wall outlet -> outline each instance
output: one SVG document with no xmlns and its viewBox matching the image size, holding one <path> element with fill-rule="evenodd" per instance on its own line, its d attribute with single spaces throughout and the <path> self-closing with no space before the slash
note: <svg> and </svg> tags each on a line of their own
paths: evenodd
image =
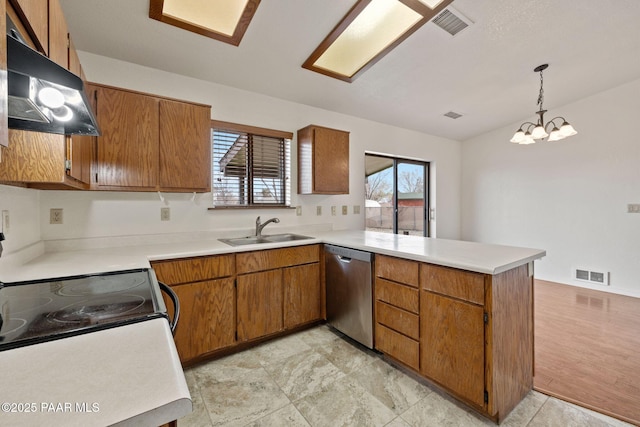
<svg viewBox="0 0 640 427">
<path fill-rule="evenodd" d="M 334 216 L 336 215 L 336 206 L 331 206 L 331 215 Z"/>
<path fill-rule="evenodd" d="M 347 205 L 343 205 L 342 208 L 342 215 L 347 215 L 348 213 L 348 207 Z"/>
<path fill-rule="evenodd" d="M 50 224 L 63 224 L 63 209 L 61 208 L 51 208 L 50 211 Z"/>
<path fill-rule="evenodd" d="M 161 216 L 160 214 L 161 221 L 169 221 L 170 219 L 170 208 L 168 207 L 162 207 L 161 210 Z"/>
<path fill-rule="evenodd" d="M 3 210 L 2 213 L 2 228 L 0 229 L 4 234 L 8 234 L 10 230 L 10 226 L 9 211 L 7 210 Z"/>
<path fill-rule="evenodd" d="M 322 206 L 317 206 L 316 209 L 316 214 L 317 216 L 321 216 L 322 214 Z"/>
<path fill-rule="evenodd" d="M 628 204 L 628 213 L 640 213 L 640 204 Z"/>
<path fill-rule="evenodd" d="M 298 205 L 297 207 L 296 205 L 296 214 L 297 216 L 301 216 L 302 214 L 302 206 Z"/>
<path fill-rule="evenodd" d="M 354 205 L 353 208 L 353 214 L 358 215 L 360 214 L 360 205 Z"/>
</svg>

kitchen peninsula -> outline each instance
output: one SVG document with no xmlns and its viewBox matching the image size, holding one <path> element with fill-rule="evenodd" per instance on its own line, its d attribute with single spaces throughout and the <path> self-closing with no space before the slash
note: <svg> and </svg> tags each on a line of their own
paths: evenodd
<svg viewBox="0 0 640 427">
<path fill-rule="evenodd" d="M 546 255 L 542 250 L 361 231 L 348 230 L 315 233 L 314 238 L 283 243 L 269 243 L 232 247 L 216 240 L 227 236 L 208 234 L 204 240 L 190 239 L 168 242 L 145 242 L 142 237 L 137 245 L 91 248 L 90 242 L 82 241 L 82 250 L 73 250 L 73 241 L 64 244 L 68 250 L 44 252 L 44 247 L 33 259 L 7 266 L 0 265 L 0 281 L 13 281 L 149 267 L 156 262 L 183 259 L 205 259 L 222 256 L 235 258 L 241 253 L 278 250 L 293 246 L 316 247 L 325 243 L 373 252 L 375 256 L 375 347 L 389 362 L 402 366 L 427 381 L 436 385 L 494 421 L 501 421 L 532 388 L 533 360 L 533 261 Z M 261 340 L 288 332 L 284 329 Z M 237 272 L 230 270 L 226 275 L 234 278 Z"/>
</svg>

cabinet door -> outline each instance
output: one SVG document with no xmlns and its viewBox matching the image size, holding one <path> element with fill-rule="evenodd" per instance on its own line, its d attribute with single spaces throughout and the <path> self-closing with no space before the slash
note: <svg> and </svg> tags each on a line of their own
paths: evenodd
<svg viewBox="0 0 640 427">
<path fill-rule="evenodd" d="M 349 132 L 311 125 L 297 131 L 298 149 L 298 194 L 349 194 Z"/>
<path fill-rule="evenodd" d="M 179 356 L 183 363 L 209 352 L 235 344 L 235 326 L 234 301 L 235 291 L 233 278 L 222 279 L 171 286 L 179 299 L 181 307 L 180 317 L 176 329 L 174 337 Z M 170 302 L 166 301 L 171 317 L 173 316 Z"/>
<path fill-rule="evenodd" d="M 15 7 L 17 13 L 25 24 L 29 33 L 38 49 L 48 55 L 48 48 L 49 44 L 48 35 L 49 20 L 48 11 L 48 0 L 15 0 L 12 2 Z"/>
<path fill-rule="evenodd" d="M 184 103 L 176 101 L 160 100 L 160 159 L 159 184 L 161 189 L 192 189 L 196 191 L 210 191 L 210 184 L 211 135 L 210 116 L 210 107 Z"/>
<path fill-rule="evenodd" d="M 485 388 L 484 375 L 484 312 L 483 307 L 425 291 L 421 291 L 420 325 L 421 329 L 421 373 L 434 380 L 479 407 L 484 407 L 484 392 Z"/>
<path fill-rule="evenodd" d="M 49 0 L 49 24 L 48 29 L 49 33 L 49 50 L 48 55 L 51 60 L 66 69 L 69 69 L 69 62 L 68 27 L 59 0 Z"/>
<path fill-rule="evenodd" d="M 91 166 L 95 150 L 95 137 L 84 135 L 74 135 L 67 137 L 67 160 L 70 160 L 70 164 L 67 168 L 67 175 L 77 180 L 87 184 L 91 184 Z M 94 102 L 95 88 L 86 85 L 86 91 L 91 107 L 95 110 Z M 81 73 L 81 69 L 77 61 L 71 71 Z"/>
<path fill-rule="evenodd" d="M 312 264 L 291 267 L 283 269 L 284 303 L 283 311 L 284 323 L 284 328 L 290 328 L 319 319 L 321 318 L 320 295 L 319 264 L 316 263 Z"/>
<path fill-rule="evenodd" d="M 283 330 L 283 303 L 282 270 L 279 269 L 237 276 L 237 325 L 238 341 L 246 341 Z"/>
<path fill-rule="evenodd" d="M 313 163 L 314 174 L 313 187 L 314 193 L 326 193 L 349 194 L 349 133 L 323 128 L 314 128 Z"/>
<path fill-rule="evenodd" d="M 97 146 L 98 187 L 135 187 L 154 188 L 157 183 L 158 161 L 158 134 L 159 128 L 158 99 L 140 94 L 103 87 L 97 87 L 97 118 L 102 134 L 98 139 Z"/>
</svg>

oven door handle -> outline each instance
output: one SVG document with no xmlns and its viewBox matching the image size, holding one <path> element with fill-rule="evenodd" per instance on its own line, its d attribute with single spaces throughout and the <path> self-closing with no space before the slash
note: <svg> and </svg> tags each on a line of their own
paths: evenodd
<svg viewBox="0 0 640 427">
<path fill-rule="evenodd" d="M 179 319 L 180 311 L 180 305 L 178 297 L 172 289 L 167 285 L 161 282 L 158 282 L 160 288 L 162 292 L 166 293 L 172 302 L 174 310 L 174 314 L 173 318 L 170 322 L 170 328 L 173 335 L 175 335 L 175 330 Z"/>
</svg>

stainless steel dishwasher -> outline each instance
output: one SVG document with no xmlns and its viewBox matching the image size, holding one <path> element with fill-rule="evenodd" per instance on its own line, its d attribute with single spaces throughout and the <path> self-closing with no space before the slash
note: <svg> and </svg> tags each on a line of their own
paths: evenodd
<svg viewBox="0 0 640 427">
<path fill-rule="evenodd" d="M 330 245 L 325 245 L 326 300 L 326 311 L 328 324 L 353 339 L 369 348 L 373 348 L 373 323 L 372 264 L 373 255 L 368 252 Z"/>
</svg>

